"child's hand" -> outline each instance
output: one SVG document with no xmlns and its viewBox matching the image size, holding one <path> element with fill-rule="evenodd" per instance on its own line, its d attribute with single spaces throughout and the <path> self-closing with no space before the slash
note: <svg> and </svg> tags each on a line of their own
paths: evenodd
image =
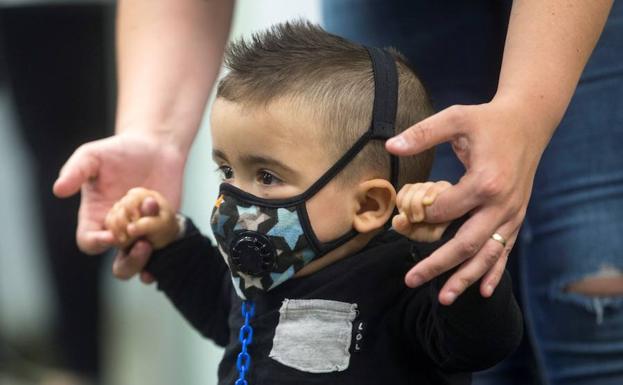
<svg viewBox="0 0 623 385">
<path fill-rule="evenodd" d="M 392 221 L 392 225 L 395 231 L 413 240 L 424 242 L 432 242 L 438 240 L 451 222 L 441 223 L 425 223 L 425 206 L 431 205 L 439 194 L 452 185 L 449 182 L 443 181 L 438 182 L 431 182 L 411 184 L 407 184 L 402 187 L 397 195 L 396 202 L 399 214 L 395 216 Z"/>
<path fill-rule="evenodd" d="M 105 220 L 105 226 L 114 233 L 118 248 L 125 249 L 135 242 L 138 238 L 143 237 L 149 241 L 154 249 L 160 249 L 172 242 L 177 238 L 179 231 L 179 226 L 175 212 L 161 194 L 155 191 L 142 188 L 132 188 L 123 198 L 113 205 L 112 209 L 108 213 Z M 152 206 L 151 212 L 158 213 L 152 216 L 141 216 L 141 205 Z"/>
</svg>

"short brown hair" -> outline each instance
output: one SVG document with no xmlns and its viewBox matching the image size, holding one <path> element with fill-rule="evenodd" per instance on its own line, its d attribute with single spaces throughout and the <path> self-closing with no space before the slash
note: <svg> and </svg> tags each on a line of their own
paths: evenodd
<svg viewBox="0 0 623 385">
<path fill-rule="evenodd" d="M 273 101 L 285 99 L 294 102 L 293 106 L 313 106 L 311 111 L 323 127 L 323 138 L 336 161 L 369 127 L 371 122 L 374 96 L 374 82 L 371 62 L 368 52 L 363 46 L 324 31 L 321 27 L 304 21 L 295 21 L 278 24 L 265 31 L 253 35 L 249 41 L 240 39 L 229 44 L 225 53 L 225 65 L 231 71 L 218 83 L 217 96 L 233 102 L 249 105 L 267 105 Z M 388 48 L 397 63 L 399 90 L 395 132 L 399 132 L 434 113 L 424 87 L 401 53 L 394 49 Z M 365 173 L 389 179 L 389 156 L 382 141 L 374 140 L 366 146 L 340 176 L 359 176 Z M 400 158 L 399 187 L 406 183 L 423 181 L 428 178 L 433 158 L 432 149 L 413 156 Z"/>
</svg>

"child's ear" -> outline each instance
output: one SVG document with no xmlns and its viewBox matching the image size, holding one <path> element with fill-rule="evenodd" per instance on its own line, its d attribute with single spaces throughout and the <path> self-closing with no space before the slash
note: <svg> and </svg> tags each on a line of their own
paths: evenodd
<svg viewBox="0 0 623 385">
<path fill-rule="evenodd" d="M 395 206 L 396 192 L 393 186 L 389 181 L 382 179 L 373 179 L 361 183 L 357 189 L 357 196 L 358 208 L 353 220 L 353 226 L 356 231 L 360 233 L 367 233 L 378 229 L 384 226 L 392 215 Z"/>
</svg>

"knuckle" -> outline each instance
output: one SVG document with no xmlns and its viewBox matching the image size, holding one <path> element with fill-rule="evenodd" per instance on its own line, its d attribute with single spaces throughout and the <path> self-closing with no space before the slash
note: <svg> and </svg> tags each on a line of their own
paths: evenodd
<svg viewBox="0 0 623 385">
<path fill-rule="evenodd" d="M 426 278 L 431 279 L 440 275 L 444 273 L 446 270 L 443 265 L 435 264 L 430 264 L 424 271 L 422 275 L 424 277 L 428 277 Z"/>
<path fill-rule="evenodd" d="M 484 265 L 487 269 L 488 269 L 495 265 L 495 264 L 499 258 L 500 258 L 501 254 L 493 250 L 488 250 L 484 252 L 483 251 L 481 259 Z"/>
<path fill-rule="evenodd" d="M 469 119 L 469 115 L 465 107 L 461 105 L 454 105 L 447 108 L 446 112 L 451 123 L 456 126 L 463 127 L 465 126 Z"/>
<path fill-rule="evenodd" d="M 409 142 L 418 144 L 421 143 L 429 143 L 433 136 L 433 131 L 434 127 L 427 121 L 422 121 L 415 126 L 411 129 L 405 131 L 404 134 Z"/>
<path fill-rule="evenodd" d="M 503 178 L 493 173 L 488 173 L 482 177 L 478 190 L 478 195 L 482 198 L 486 199 L 490 199 L 498 196 L 503 192 L 504 186 Z"/>
<path fill-rule="evenodd" d="M 475 280 L 472 277 L 464 275 L 461 275 L 456 277 L 457 286 L 460 290 L 462 292 L 473 284 Z"/>
<path fill-rule="evenodd" d="M 465 257 L 468 258 L 474 256 L 480 249 L 480 244 L 479 244 L 473 240 L 460 240 L 458 244 L 458 249 L 460 254 Z"/>
</svg>

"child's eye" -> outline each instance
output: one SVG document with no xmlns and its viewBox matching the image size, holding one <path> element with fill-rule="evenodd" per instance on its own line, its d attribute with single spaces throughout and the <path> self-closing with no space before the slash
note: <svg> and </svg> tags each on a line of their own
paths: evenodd
<svg viewBox="0 0 623 385">
<path fill-rule="evenodd" d="M 226 180 L 233 178 L 233 170 L 230 166 L 224 165 L 218 167 L 218 170 L 221 174 L 221 179 Z"/>
<path fill-rule="evenodd" d="M 258 176 L 257 177 L 259 182 L 264 185 L 273 185 L 277 184 L 281 182 L 281 180 L 269 172 L 264 170 L 262 170 L 258 172 Z"/>
</svg>

